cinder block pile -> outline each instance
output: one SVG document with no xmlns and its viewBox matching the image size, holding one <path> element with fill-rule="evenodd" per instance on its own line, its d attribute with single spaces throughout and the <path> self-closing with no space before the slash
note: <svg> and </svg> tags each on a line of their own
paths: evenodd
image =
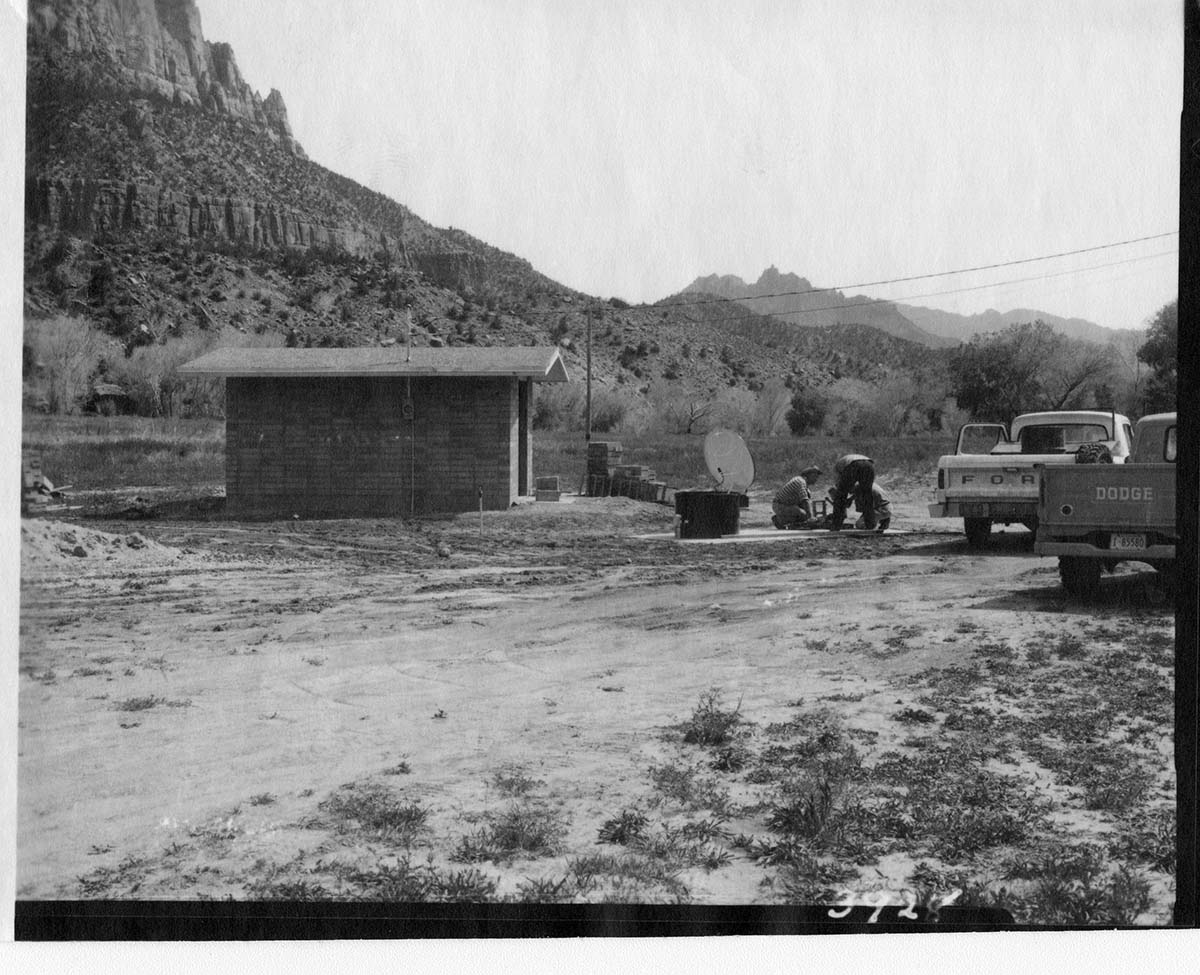
<svg viewBox="0 0 1200 975">
<path fill-rule="evenodd" d="M 620 443 L 608 442 L 590 442 L 588 448 L 588 464 L 585 488 L 586 495 L 594 497 L 621 496 L 638 500 L 662 502 L 666 500 L 667 484 L 656 479 L 654 469 L 641 465 L 621 465 L 622 447 Z"/>
</svg>

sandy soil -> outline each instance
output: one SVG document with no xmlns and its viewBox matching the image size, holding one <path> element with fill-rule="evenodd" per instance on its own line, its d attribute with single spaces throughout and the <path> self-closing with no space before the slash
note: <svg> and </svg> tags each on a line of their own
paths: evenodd
<svg viewBox="0 0 1200 975">
<path fill-rule="evenodd" d="M 581 854 L 622 852 L 596 838 L 603 823 L 629 807 L 676 826 L 703 817 L 704 808 L 663 798 L 647 771 L 668 766 L 707 768 L 709 754 L 672 731 L 714 686 L 760 738 L 804 709 L 833 708 L 867 759 L 953 740 L 952 707 L 930 707 L 931 673 L 983 660 L 979 646 L 1000 641 L 1014 653 L 1075 633 L 1088 654 L 1135 648 L 1146 631 L 1170 637 L 1171 619 L 1147 572 L 1107 578 L 1101 607 L 1072 604 L 1062 594 L 1053 560 L 1036 558 L 1023 530 L 997 534 L 988 552 L 969 552 L 956 525 L 924 517 L 924 496 L 896 500 L 895 532 L 882 537 L 769 531 L 765 495 L 741 514 L 745 536 L 719 546 L 674 540 L 669 508 L 618 499 L 574 499 L 409 525 L 387 521 L 246 523 L 168 518 L 138 521 L 23 521 L 19 744 L 18 897 L 248 897 L 271 877 L 313 877 L 332 859 L 367 867 L 412 856 L 450 870 L 455 844 L 519 799 L 553 815 L 564 830 L 556 853 L 476 863 L 500 897 L 519 895 L 522 883 L 561 876 Z M 997 760 L 1048 803 L 1055 835 L 1068 842 L 1102 843 L 1121 830 L 1121 818 L 1085 807 L 1067 782 L 1019 751 Z M 428 811 L 420 839 L 402 845 L 329 818 L 328 798 L 352 786 L 388 789 Z M 677 877 L 691 902 L 737 904 L 785 900 L 768 867 L 728 843 L 731 857 L 720 867 L 685 866 Z M 1169 724 L 1137 712 L 1120 721 L 1158 721 L 1138 752 L 1152 782 L 1138 810 L 1168 809 L 1175 797 Z M 846 889 L 905 888 L 915 862 L 937 860 L 901 846 L 858 866 Z M 762 807 L 734 802 L 723 815 L 725 836 L 765 832 Z M 1149 870 L 1153 900 L 1140 921 L 1166 921 L 1172 901 L 1170 876 Z M 1001 849 L 958 866 L 992 884 Z M 1071 661 L 1051 658 L 1044 673 L 1070 682 Z M 962 698 L 965 706 L 1002 692 L 989 682 Z M 726 783 L 734 799 L 751 795 L 746 780 L 730 774 Z M 929 713 L 928 728 L 897 719 L 905 710 Z M 667 897 L 642 886 L 629 899 Z"/>
</svg>

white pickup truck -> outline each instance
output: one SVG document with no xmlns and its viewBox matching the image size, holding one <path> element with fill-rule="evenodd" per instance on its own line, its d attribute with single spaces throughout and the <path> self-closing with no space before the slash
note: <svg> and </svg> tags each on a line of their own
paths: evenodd
<svg viewBox="0 0 1200 975">
<path fill-rule="evenodd" d="M 1050 466 L 1074 464 L 1076 451 L 1084 444 L 1103 444 L 1115 463 L 1124 463 L 1132 449 L 1132 426 L 1125 416 L 1109 411 L 1057 411 L 1019 415 L 1009 427 L 999 423 L 969 423 L 960 428 L 955 453 L 939 457 L 936 502 L 928 507 L 931 517 L 962 517 L 969 546 L 978 547 L 985 545 L 993 524 L 1021 524 L 1036 532 L 1040 480 L 1039 465 Z"/>
</svg>

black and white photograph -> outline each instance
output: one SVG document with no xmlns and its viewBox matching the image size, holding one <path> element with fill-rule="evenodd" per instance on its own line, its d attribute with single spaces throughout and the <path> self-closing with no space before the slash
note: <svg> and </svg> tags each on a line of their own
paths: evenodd
<svg viewBox="0 0 1200 975">
<path fill-rule="evenodd" d="M 188 937 L 219 922 L 240 936 L 337 936 L 349 914 L 386 936 L 647 934 L 769 933 L 1167 927 L 1177 922 L 1176 445 L 1184 5 L 1176 0 L 973 2 L 414 0 L 32 0 L 0 9 L 4 32 L 23 34 L 24 68 L 5 73 L 4 101 L 24 104 L 24 148 L 10 177 L 23 225 L 3 306 L 12 346 L 7 450 L 21 474 L 20 516 L 7 518 L 12 683 L 17 937 L 87 937 L 90 923 L 136 938 Z"/>
</svg>

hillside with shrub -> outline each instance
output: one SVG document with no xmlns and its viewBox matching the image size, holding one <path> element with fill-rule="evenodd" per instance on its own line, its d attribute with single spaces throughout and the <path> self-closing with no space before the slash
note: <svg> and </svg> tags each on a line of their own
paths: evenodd
<svg viewBox="0 0 1200 975">
<path fill-rule="evenodd" d="M 63 413 L 98 410 L 165 416 L 221 415 L 219 384 L 182 384 L 174 373 L 179 364 L 217 345 L 349 346 L 354 345 L 560 345 L 573 384 L 541 394 L 537 420 L 543 428 L 582 429 L 589 325 L 595 431 L 656 427 L 694 434 L 718 423 L 761 435 L 816 430 L 935 430 L 954 414 L 951 352 L 885 307 L 850 308 L 830 321 L 799 324 L 785 311 L 696 289 L 647 305 L 584 295 L 541 274 L 527 262 L 457 229 L 433 227 L 402 204 L 310 161 L 290 133 L 281 94 L 261 98 L 240 79 L 231 50 L 194 34 L 181 40 L 214 74 L 172 81 L 130 68 L 130 53 L 95 25 L 112 1 L 57 0 L 58 17 L 31 16 L 28 42 L 24 396 L 25 408 Z M 795 283 L 778 273 L 759 288 Z M 88 38 L 71 34 L 80 23 L 95 28 Z M 1078 391 L 1084 400 L 1102 385 L 1097 380 Z"/>
</svg>

